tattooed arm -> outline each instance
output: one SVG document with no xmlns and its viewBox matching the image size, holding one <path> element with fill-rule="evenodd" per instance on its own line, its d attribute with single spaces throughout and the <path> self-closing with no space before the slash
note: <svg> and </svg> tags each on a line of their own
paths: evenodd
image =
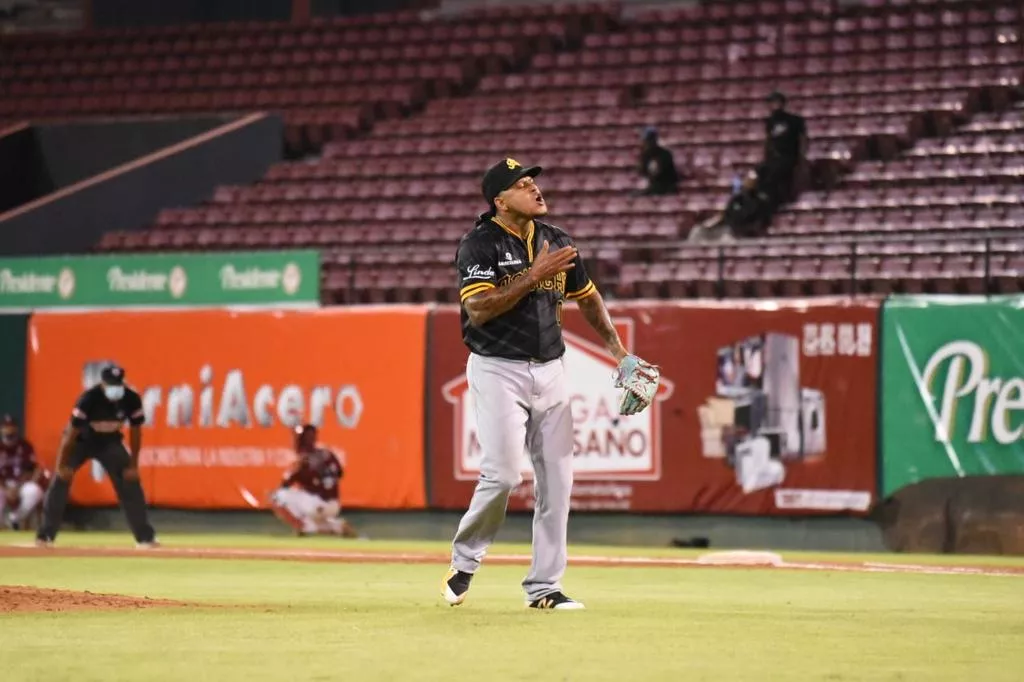
<svg viewBox="0 0 1024 682">
<path fill-rule="evenodd" d="M 619 362 L 628 354 L 611 320 L 601 294 L 595 289 L 588 295 L 577 301 L 579 308 L 587 321 L 600 337 L 604 343 L 609 353 Z"/>
<path fill-rule="evenodd" d="M 510 310 L 531 291 L 537 283 L 528 275 L 521 278 L 507 285 L 488 289 L 480 293 L 472 294 L 463 303 L 471 324 L 479 327 L 496 317 Z"/>
</svg>

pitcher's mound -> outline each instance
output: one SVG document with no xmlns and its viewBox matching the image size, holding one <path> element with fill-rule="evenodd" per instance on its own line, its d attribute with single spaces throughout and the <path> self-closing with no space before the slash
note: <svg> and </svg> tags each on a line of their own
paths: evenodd
<svg viewBox="0 0 1024 682">
<path fill-rule="evenodd" d="M 90 610 L 112 610 L 188 606 L 183 602 L 168 600 L 133 597 L 121 595 L 47 589 L 16 586 L 0 586 L 0 613 L 25 612 L 60 612 Z"/>
</svg>

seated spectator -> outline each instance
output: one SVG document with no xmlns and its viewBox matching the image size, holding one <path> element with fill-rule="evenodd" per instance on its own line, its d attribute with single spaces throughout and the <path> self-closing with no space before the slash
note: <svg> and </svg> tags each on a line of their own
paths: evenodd
<svg viewBox="0 0 1024 682">
<path fill-rule="evenodd" d="M 10 415 L 5 415 L 0 422 L 0 527 L 6 526 L 16 530 L 20 529 L 30 514 L 38 508 L 42 502 L 47 481 L 44 469 L 37 464 L 36 457 L 32 444 L 20 435 L 18 422 Z"/>
<path fill-rule="evenodd" d="M 295 448 L 298 459 L 271 497 L 271 504 L 274 514 L 299 535 L 324 534 L 337 535 L 350 538 L 358 537 L 357 532 L 347 521 L 339 516 L 341 510 L 339 492 L 339 483 L 344 471 L 341 463 L 335 454 L 317 444 L 317 428 L 310 423 L 297 430 Z"/>
<path fill-rule="evenodd" d="M 687 239 L 691 242 L 729 241 L 736 238 L 746 238 L 762 236 L 765 232 L 773 212 L 770 198 L 760 185 L 758 170 L 753 169 L 748 172 L 741 185 L 730 197 L 724 209 L 694 228 Z"/>
<path fill-rule="evenodd" d="M 781 204 L 794 199 L 795 179 L 797 172 L 805 162 L 808 145 L 806 122 L 803 117 L 786 111 L 786 97 L 782 92 L 774 91 L 768 96 L 767 100 L 771 108 L 771 113 L 765 118 L 765 128 L 766 134 L 761 185 L 771 201 L 773 210 Z"/>
<path fill-rule="evenodd" d="M 647 179 L 647 187 L 638 193 L 642 195 L 658 195 L 673 194 L 677 192 L 679 179 L 672 152 L 659 144 L 657 130 L 653 127 L 647 127 L 643 133 L 638 169 L 640 174 Z"/>
</svg>

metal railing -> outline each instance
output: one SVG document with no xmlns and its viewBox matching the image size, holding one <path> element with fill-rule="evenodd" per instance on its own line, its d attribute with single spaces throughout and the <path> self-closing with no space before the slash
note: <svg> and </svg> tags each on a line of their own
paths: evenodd
<svg viewBox="0 0 1024 682">
<path fill-rule="evenodd" d="M 928 293 L 928 274 L 948 282 L 958 279 L 975 281 L 970 291 L 944 290 L 933 293 L 1001 294 L 1000 284 L 1007 278 L 1024 279 L 1024 268 L 1003 268 L 1006 257 L 1024 255 L 1024 224 L 1019 229 L 938 233 L 889 233 L 761 239 L 710 244 L 634 242 L 614 246 L 606 245 L 601 251 L 621 250 L 623 267 L 639 264 L 666 263 L 703 263 L 706 272 L 708 262 L 714 262 L 716 278 L 713 283 L 714 296 L 726 297 L 727 283 L 754 282 L 758 279 L 735 279 L 729 276 L 735 266 L 750 263 L 766 264 L 774 261 L 827 260 L 833 266 L 844 263 L 847 285 L 829 293 L 852 296 L 882 293 L 871 290 L 870 283 L 881 278 L 875 263 L 884 259 L 945 258 L 971 257 L 973 267 L 967 270 L 943 270 L 933 273 L 922 273 L 921 277 L 893 277 L 896 292 L 902 289 L 901 282 L 916 281 L 921 284 L 920 290 Z M 787 281 L 797 282 L 800 274 L 809 282 L 816 279 L 813 273 L 799 273 Z M 829 274 L 841 272 L 833 267 Z M 952 276 L 943 279 L 939 274 Z"/>
</svg>

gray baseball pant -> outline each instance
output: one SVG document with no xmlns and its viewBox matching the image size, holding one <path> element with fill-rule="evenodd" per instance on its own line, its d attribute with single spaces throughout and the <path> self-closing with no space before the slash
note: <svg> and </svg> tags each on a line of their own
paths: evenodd
<svg viewBox="0 0 1024 682">
<path fill-rule="evenodd" d="M 471 354 L 467 366 L 468 383 L 475 404 L 477 435 L 482 451 L 481 474 L 468 509 L 461 521 L 453 543 L 453 567 L 472 574 L 476 571 L 504 521 L 510 493 L 522 482 L 520 468 L 525 448 L 533 464 L 535 496 L 531 568 L 522 585 L 530 601 L 562 589 L 560 582 L 567 564 L 567 530 L 573 474 L 573 421 L 563 359 L 540 363 L 493 358 Z"/>
</svg>

